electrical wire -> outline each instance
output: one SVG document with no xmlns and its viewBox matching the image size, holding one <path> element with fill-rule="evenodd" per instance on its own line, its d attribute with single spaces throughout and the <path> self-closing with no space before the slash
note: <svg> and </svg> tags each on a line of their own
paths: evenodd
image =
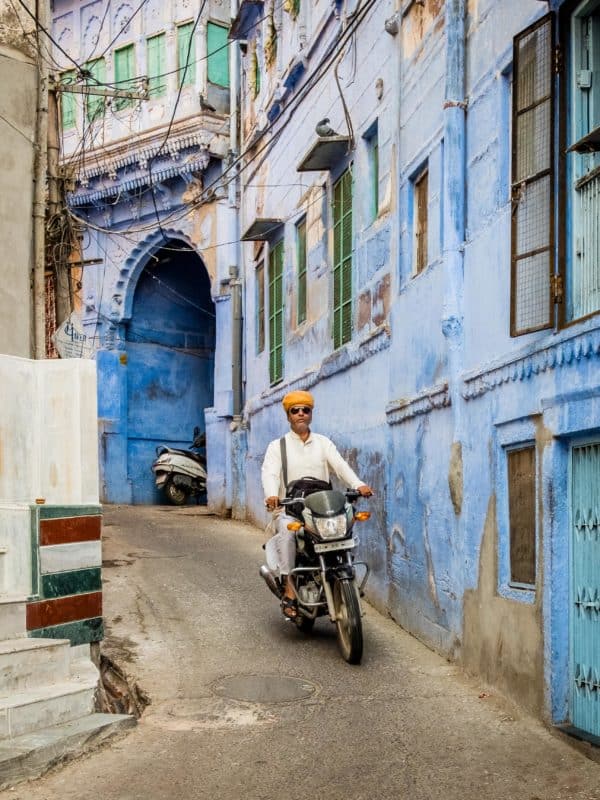
<svg viewBox="0 0 600 800">
<path fill-rule="evenodd" d="M 324 55 L 307 82 L 293 99 L 292 103 L 286 108 L 287 114 L 286 119 L 282 121 L 279 116 L 262 131 L 262 138 L 279 124 L 280 126 L 272 138 L 257 149 L 255 144 L 233 159 L 227 168 L 211 183 L 203 191 L 204 196 L 211 189 L 219 184 L 224 188 L 242 172 L 261 156 L 265 157 L 285 128 L 290 123 L 294 113 L 306 96 L 318 83 L 324 77 L 332 62 L 358 27 L 376 0 L 367 0 L 359 14 L 354 15 L 351 22 L 343 32 L 339 39 L 334 42 L 330 50 Z M 192 201 L 183 211 L 175 210 L 161 218 L 161 225 L 179 220 L 191 213 L 207 201 Z M 229 181 L 223 182 L 223 177 L 235 169 L 251 150 L 255 150 L 251 157 Z M 128 233 L 134 233 L 156 229 L 156 223 L 130 228 Z M 117 232 L 108 228 L 96 227 L 96 229 L 108 234 L 116 234 Z"/>
</svg>

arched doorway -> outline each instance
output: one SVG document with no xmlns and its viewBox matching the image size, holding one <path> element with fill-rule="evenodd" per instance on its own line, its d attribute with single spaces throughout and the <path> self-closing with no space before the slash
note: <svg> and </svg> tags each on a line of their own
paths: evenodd
<svg viewBox="0 0 600 800">
<path fill-rule="evenodd" d="M 131 486 L 133 503 L 143 504 L 165 501 L 156 489 L 151 468 L 157 444 L 184 448 L 190 445 L 195 425 L 205 430 L 204 409 L 213 405 L 213 395 L 215 336 L 215 310 L 211 297 L 209 276 L 202 260 L 186 243 L 170 239 L 149 258 L 136 283 L 130 317 L 125 324 L 125 346 L 127 357 L 127 475 Z"/>
</svg>

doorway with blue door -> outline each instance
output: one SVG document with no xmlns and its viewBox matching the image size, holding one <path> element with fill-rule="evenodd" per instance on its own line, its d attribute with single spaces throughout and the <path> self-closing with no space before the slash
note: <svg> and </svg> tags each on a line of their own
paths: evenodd
<svg viewBox="0 0 600 800">
<path fill-rule="evenodd" d="M 149 260 L 140 275 L 135 288 L 131 317 L 125 327 L 127 362 L 127 474 L 132 487 L 132 503 L 165 502 L 154 486 L 154 477 L 150 470 L 157 446 L 161 444 L 185 449 L 192 443 L 194 427 L 205 430 L 204 409 L 213 405 L 215 330 L 215 311 L 211 296 L 209 276 L 201 258 L 185 242 L 167 241 Z"/>
<path fill-rule="evenodd" d="M 571 449 L 570 556 L 571 567 L 570 596 L 570 678 L 571 724 L 583 733 L 600 739 L 600 441 L 594 441 L 589 443 L 573 445 Z"/>
</svg>

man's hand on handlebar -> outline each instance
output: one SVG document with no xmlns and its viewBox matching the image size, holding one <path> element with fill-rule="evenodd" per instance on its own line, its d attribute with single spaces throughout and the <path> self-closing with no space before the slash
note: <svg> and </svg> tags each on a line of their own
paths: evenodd
<svg viewBox="0 0 600 800">
<path fill-rule="evenodd" d="M 272 511 L 276 509 L 280 505 L 278 496 L 271 496 L 265 499 L 265 505 L 268 510 Z"/>
<path fill-rule="evenodd" d="M 357 491 L 361 496 L 366 498 L 370 497 L 374 494 L 372 490 L 369 486 L 365 485 L 360 485 L 362 486 L 357 487 Z"/>
</svg>

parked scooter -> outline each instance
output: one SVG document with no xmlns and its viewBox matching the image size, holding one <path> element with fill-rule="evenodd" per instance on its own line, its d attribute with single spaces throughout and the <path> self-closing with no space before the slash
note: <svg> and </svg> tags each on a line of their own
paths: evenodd
<svg viewBox="0 0 600 800">
<path fill-rule="evenodd" d="M 155 474 L 155 481 L 157 488 L 162 489 L 171 504 L 179 506 L 184 505 L 190 496 L 199 496 L 206 492 L 207 473 L 206 468 L 206 458 L 195 451 L 205 447 L 205 436 L 197 426 L 194 430 L 194 439 L 189 450 L 174 449 L 163 445 L 158 446 L 156 450 L 157 458 L 152 465 L 152 469 Z"/>
<path fill-rule="evenodd" d="M 295 583 L 298 615 L 292 620 L 301 632 L 310 632 L 317 617 L 328 614 L 337 627 L 338 646 L 344 659 L 349 663 L 359 664 L 363 653 L 362 615 L 360 599 L 370 571 L 365 561 L 355 561 L 353 552 L 359 541 L 353 536 L 353 525 L 370 517 L 370 512 L 355 510 L 354 504 L 361 495 L 356 491 L 341 492 L 329 489 L 310 493 L 309 482 L 322 483 L 310 477 L 292 483 L 288 489 L 288 495 L 295 495 L 294 484 L 301 484 L 304 490 L 303 496 L 289 496 L 280 501 L 288 515 L 295 517 L 295 521 L 288 523 L 288 529 L 295 531 L 297 546 L 296 566 L 292 572 Z M 260 573 L 271 591 L 281 600 L 283 594 L 283 583 L 267 564 L 260 567 Z M 359 565 L 365 568 L 365 573 L 358 585 L 356 569 Z M 269 542 L 266 548 L 269 563 Z"/>
</svg>

